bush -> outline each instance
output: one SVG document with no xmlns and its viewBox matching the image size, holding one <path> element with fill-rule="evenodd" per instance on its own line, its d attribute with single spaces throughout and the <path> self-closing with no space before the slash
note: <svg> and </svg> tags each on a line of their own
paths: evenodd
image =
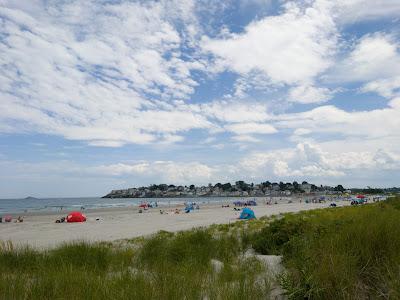
<svg viewBox="0 0 400 300">
<path fill-rule="evenodd" d="M 254 234 L 249 238 L 252 246 L 256 251 L 262 254 L 276 255 L 283 254 L 283 250 L 286 248 L 288 243 L 294 238 L 302 234 L 306 230 L 307 222 L 300 217 L 290 215 L 286 215 L 286 217 L 272 221 L 269 225 L 262 229 L 261 231 Z"/>
</svg>

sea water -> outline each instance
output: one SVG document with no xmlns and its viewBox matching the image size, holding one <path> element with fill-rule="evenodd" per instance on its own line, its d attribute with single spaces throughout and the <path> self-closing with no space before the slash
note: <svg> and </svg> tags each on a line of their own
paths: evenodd
<svg viewBox="0 0 400 300">
<path fill-rule="evenodd" d="M 210 197 L 188 198 L 106 198 L 92 197 L 90 198 L 47 198 L 37 199 L 33 198 L 23 199 L 0 199 L 0 215 L 3 215 L 7 213 L 20 213 L 43 212 L 52 212 L 88 209 L 96 209 L 118 207 L 136 207 L 143 202 L 151 203 L 156 201 L 159 206 L 167 207 L 188 202 L 195 202 L 199 204 L 214 203 L 230 203 L 241 199 L 230 197 Z"/>
</svg>

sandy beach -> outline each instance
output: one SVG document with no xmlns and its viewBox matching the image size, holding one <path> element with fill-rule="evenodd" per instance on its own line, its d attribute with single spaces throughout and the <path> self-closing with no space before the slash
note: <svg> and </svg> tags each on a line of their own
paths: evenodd
<svg viewBox="0 0 400 300">
<path fill-rule="evenodd" d="M 203 206 L 199 209 L 187 214 L 186 213 L 174 214 L 174 208 L 165 210 L 169 214 L 160 214 L 159 209 L 155 208 L 139 214 L 137 208 L 100 209 L 86 212 L 87 222 L 83 223 L 55 223 L 56 218 L 64 217 L 66 213 L 50 213 L 38 215 L 25 215 L 23 223 L 0 223 L 0 240 L 9 241 L 18 246 L 28 245 L 40 248 L 53 247 L 62 243 L 76 240 L 97 241 L 112 241 L 152 234 L 160 230 L 173 231 L 187 230 L 196 227 L 225 223 L 236 222 L 240 212 L 234 211 L 232 206 L 223 209 L 219 204 Z M 266 216 L 282 213 L 329 207 L 329 203 L 306 203 L 291 203 L 267 205 L 262 204 L 253 208 L 257 217 Z M 340 201 L 337 206 L 348 205 L 346 201 Z"/>
</svg>

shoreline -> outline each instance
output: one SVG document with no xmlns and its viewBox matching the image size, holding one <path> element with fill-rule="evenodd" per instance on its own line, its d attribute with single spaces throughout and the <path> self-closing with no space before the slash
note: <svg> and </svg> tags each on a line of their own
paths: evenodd
<svg viewBox="0 0 400 300">
<path fill-rule="evenodd" d="M 10 241 L 16 246 L 30 246 L 36 248 L 51 248 L 66 242 L 84 240 L 89 242 L 104 241 L 113 241 L 149 235 L 161 230 L 174 231 L 188 230 L 197 227 L 236 222 L 240 212 L 233 210 L 233 206 L 222 208 L 220 203 L 201 205 L 201 209 L 188 213 L 173 214 L 176 208 L 182 209 L 183 205 L 176 205 L 166 208 L 153 208 L 139 214 L 137 208 L 106 208 L 84 211 L 87 217 L 87 221 L 83 223 L 55 223 L 55 220 L 68 213 L 53 212 L 42 214 L 29 214 L 24 216 L 24 223 L 0 223 L 0 240 L 4 242 Z M 285 213 L 329 207 L 329 202 L 323 203 L 299 203 L 262 204 L 252 207 L 257 218 Z M 350 205 L 348 201 L 337 201 L 338 206 Z M 169 212 L 167 214 L 160 214 L 159 209 Z"/>
<path fill-rule="evenodd" d="M 271 200 L 272 202 L 285 203 L 289 201 L 298 202 L 302 200 L 315 198 L 317 196 L 309 195 L 305 195 L 303 196 L 262 196 L 232 197 L 201 197 L 187 198 L 183 197 L 169 198 L 105 198 L 111 201 L 109 202 L 96 204 L 83 202 L 79 204 L 62 203 L 61 205 L 53 205 L 24 208 L 24 207 L 6 210 L 7 208 L 0 209 L 0 217 L 5 215 L 20 216 L 49 215 L 56 215 L 61 213 L 75 211 L 89 212 L 100 210 L 110 210 L 138 208 L 141 202 L 153 203 L 157 202 L 160 208 L 183 206 L 185 202 L 194 202 L 200 205 L 233 205 L 233 201 L 243 201 L 254 200 L 263 205 L 266 201 Z M 345 201 L 346 199 L 342 197 L 325 196 L 325 201 Z M 85 198 L 69 198 L 72 199 L 103 199 L 101 198 L 94 198 L 89 197 Z M 54 198 L 47 198 L 45 199 L 38 199 L 37 201 L 45 200 Z M 135 202 L 124 202 L 130 200 Z M 118 200 L 123 201 L 118 204 Z M 8 201 L 11 199 L 2 199 Z M 82 211 L 81 207 L 85 208 Z M 142 201 L 136 201 L 140 199 Z"/>
</svg>

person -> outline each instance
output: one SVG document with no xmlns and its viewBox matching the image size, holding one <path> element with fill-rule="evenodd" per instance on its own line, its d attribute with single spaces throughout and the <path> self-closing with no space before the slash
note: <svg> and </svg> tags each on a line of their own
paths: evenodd
<svg viewBox="0 0 400 300">
<path fill-rule="evenodd" d="M 66 219 L 65 217 L 61 217 L 61 218 L 56 220 L 55 223 L 64 223 Z"/>
<path fill-rule="evenodd" d="M 18 216 L 17 221 L 17 222 L 22 223 L 23 221 L 23 217 L 22 216 Z"/>
<path fill-rule="evenodd" d="M 180 213 L 178 208 L 175 209 L 175 214 L 179 214 Z"/>
</svg>

